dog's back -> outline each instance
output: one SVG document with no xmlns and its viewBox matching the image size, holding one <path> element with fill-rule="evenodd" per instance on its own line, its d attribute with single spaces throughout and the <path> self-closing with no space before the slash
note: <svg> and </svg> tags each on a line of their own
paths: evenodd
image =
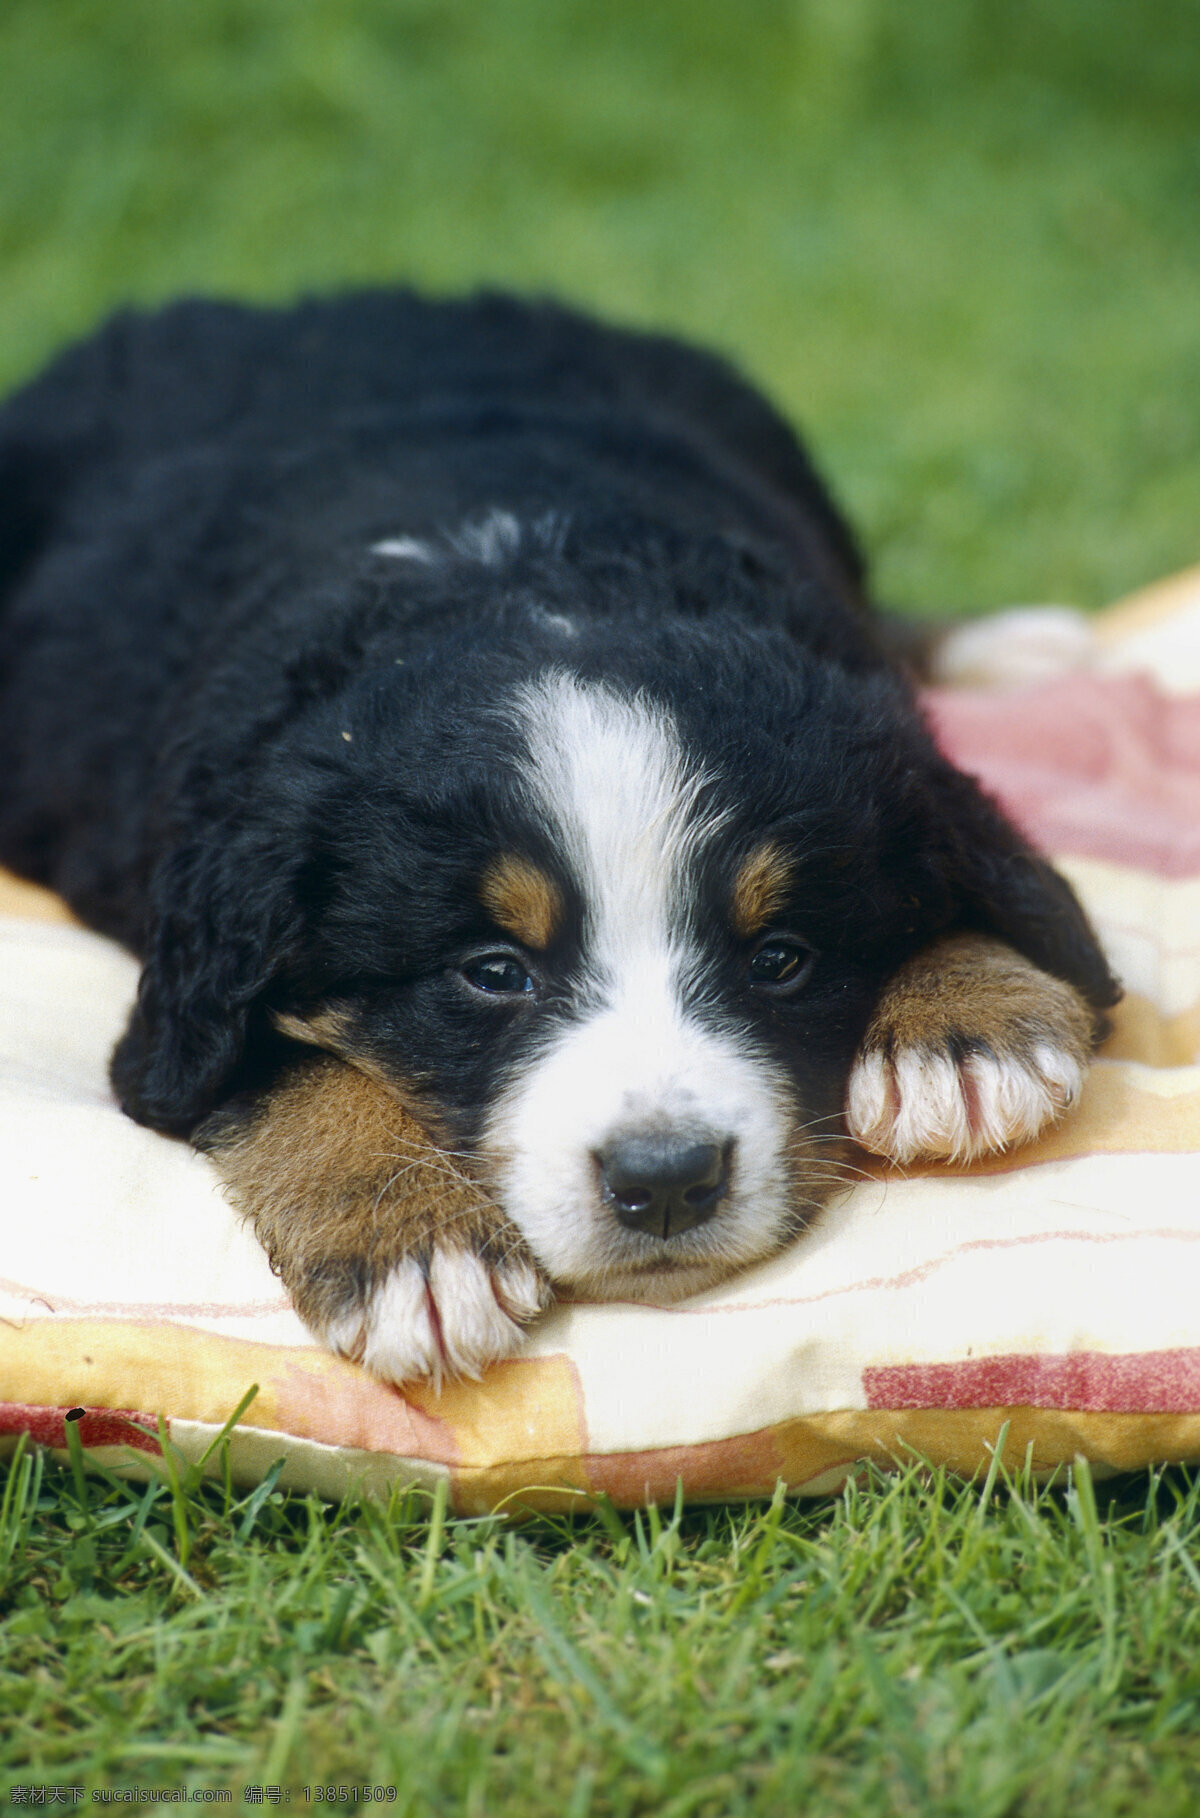
<svg viewBox="0 0 1200 1818">
<path fill-rule="evenodd" d="M 609 451 L 616 497 L 653 498 L 679 515 L 691 507 L 710 525 L 714 483 L 721 487 L 720 515 L 728 525 L 778 540 L 846 599 L 862 598 L 862 565 L 851 536 L 788 424 L 717 358 L 671 339 L 610 329 L 551 304 L 529 304 L 498 296 L 435 304 L 401 291 L 373 292 L 281 310 L 190 300 L 154 314 L 126 313 L 64 355 L 0 411 L 0 457 L 6 482 L 0 500 L 0 595 L 9 591 L 40 548 L 84 511 L 95 517 L 181 458 L 215 455 L 277 465 L 280 484 L 317 455 L 386 458 L 411 492 L 405 503 L 415 519 L 453 515 L 455 478 L 469 449 L 468 504 L 474 506 L 481 437 L 494 439 L 498 479 L 512 448 L 539 438 L 561 450 L 591 433 L 590 462 Z M 566 458 L 553 478 L 570 486 L 582 467 Z M 533 492 L 535 475 L 505 477 Z"/>
<path fill-rule="evenodd" d="M 513 554 L 516 525 L 533 560 L 571 534 L 579 573 L 638 569 L 645 609 L 702 610 L 715 593 L 842 656 L 867 651 L 861 567 L 851 538 L 788 426 L 718 360 L 669 340 L 606 329 L 558 308 L 493 297 L 437 305 L 394 291 L 276 311 L 191 301 L 152 315 L 127 314 L 63 357 L 0 412 L 0 771 L 14 781 L 0 806 L 0 860 L 60 890 L 93 922 L 137 946 L 142 936 L 138 906 L 146 885 L 147 824 L 180 733 L 180 691 L 191 696 L 197 667 L 221 670 L 232 724 L 278 693 L 271 613 L 282 609 L 293 644 L 319 623 L 321 640 L 353 643 L 379 604 L 378 550 L 429 551 L 447 534 L 474 537 L 477 556 Z M 392 593 L 392 620 L 420 609 Z"/>
</svg>

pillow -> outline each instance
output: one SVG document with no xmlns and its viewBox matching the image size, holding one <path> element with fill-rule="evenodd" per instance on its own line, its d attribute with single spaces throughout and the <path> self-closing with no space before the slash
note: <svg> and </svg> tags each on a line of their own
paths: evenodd
<svg viewBox="0 0 1200 1818">
<path fill-rule="evenodd" d="M 1006 1462 L 1048 1472 L 1082 1453 L 1101 1471 L 1200 1458 L 1200 568 L 1102 616 L 1092 668 L 1018 691 L 933 690 L 928 709 L 945 749 L 998 795 L 1076 885 L 1129 992 L 1075 1112 L 1035 1146 L 973 1166 L 904 1171 L 877 1164 L 783 1256 L 681 1306 L 558 1304 L 530 1335 L 525 1353 L 473 1383 L 395 1391 L 314 1345 L 202 1157 L 123 1118 L 106 1086 L 106 1059 L 135 989 L 136 964 L 115 946 L 81 929 L 54 897 L 0 877 L 0 1434 L 64 1450 L 69 1415 L 84 1445 L 108 1466 L 148 1469 L 159 1450 L 157 1415 L 184 1456 L 198 1460 L 254 1383 L 259 1389 L 229 1440 L 234 1479 L 250 1483 L 283 1457 L 282 1483 L 327 1495 L 446 1480 L 453 1508 L 485 1512 L 503 1503 L 555 1510 L 602 1491 L 626 1507 L 683 1493 L 695 1501 L 769 1494 L 779 1478 L 800 1493 L 832 1492 L 861 1461 L 919 1454 L 967 1474 L 986 1466 L 1002 1433 Z"/>
</svg>

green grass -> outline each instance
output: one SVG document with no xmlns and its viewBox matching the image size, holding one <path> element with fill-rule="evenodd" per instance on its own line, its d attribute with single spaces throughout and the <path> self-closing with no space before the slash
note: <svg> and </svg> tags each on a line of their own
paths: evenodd
<svg viewBox="0 0 1200 1818">
<path fill-rule="evenodd" d="M 0 1596 L 8 1616 L 0 1672 L 0 1784 L 226 1787 L 276 1783 L 301 1807 L 305 1785 L 394 1785 L 397 1812 L 544 1815 L 912 1814 L 914 1818 L 1055 1818 L 1079 1810 L 1097 1818 L 1136 1813 L 1152 1798 L 1155 1818 L 1191 1818 L 1200 1785 L 1200 1481 L 1178 1473 L 1095 1488 L 1085 1472 L 1062 1493 L 1018 1485 L 965 1487 L 913 1466 L 891 1479 L 871 1473 L 834 1503 L 622 1516 L 609 1509 L 512 1528 L 497 1520 L 448 1520 L 420 1494 L 342 1510 L 266 1488 L 247 1497 L 185 1481 L 142 1487 L 56 1468 L 27 1453 L 14 1468 L 0 1526 Z"/>
<path fill-rule="evenodd" d="M 4 0 L 0 24 L 0 385 L 11 385 L 118 304 L 198 290 L 267 299 L 383 278 L 457 291 L 485 281 L 554 292 L 625 320 L 681 330 L 732 353 L 804 427 L 865 535 L 886 597 L 933 611 L 1057 596 L 1093 605 L 1200 556 L 1200 9 L 1194 0 L 1009 0 L 751 0 L 103 0 Z M 1129 1483 L 1097 1515 L 1085 1480 L 1068 1495 L 959 1489 L 916 1472 L 863 1484 L 837 1503 L 554 1523 L 433 1522 L 420 1498 L 339 1511 L 270 1490 L 241 1503 L 207 1487 L 139 1491 L 23 1459 L 0 1525 L 0 1780 L 90 1785 L 395 1783 L 400 1811 L 480 1814 L 887 1813 L 997 1815 L 1192 1813 L 1200 1802 L 1200 1518 L 1194 1485 Z"/>
<path fill-rule="evenodd" d="M 1195 0 L 1159 0 L 1148 10 L 1117 0 L 751 0 L 490 0 L 6 0 L 0 15 L 0 385 L 14 381 L 117 303 L 198 290 L 264 297 L 397 276 L 455 291 L 485 281 L 556 292 L 627 320 L 676 328 L 730 351 L 804 425 L 866 536 L 885 597 L 938 611 L 1059 597 L 1092 605 L 1200 557 L 1200 132 L 1200 8 Z"/>
</svg>

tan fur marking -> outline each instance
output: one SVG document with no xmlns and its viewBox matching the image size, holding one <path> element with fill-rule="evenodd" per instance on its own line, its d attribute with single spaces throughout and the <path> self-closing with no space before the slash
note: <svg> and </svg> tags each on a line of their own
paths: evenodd
<svg viewBox="0 0 1200 1818">
<path fill-rule="evenodd" d="M 767 841 L 748 856 L 735 879 L 731 908 L 731 919 L 735 931 L 741 938 L 748 938 L 760 932 L 782 908 L 790 885 L 792 868 L 790 859 L 781 847 Z"/>
<path fill-rule="evenodd" d="M 292 1039 L 338 1054 L 346 1054 L 349 1037 L 349 1019 L 344 1013 L 332 1008 L 324 1008 L 306 1019 L 285 1011 L 272 1013 L 272 1020 L 279 1031 Z"/>
<path fill-rule="evenodd" d="M 561 923 L 563 912 L 562 896 L 555 882 L 531 862 L 516 854 L 504 854 L 490 865 L 483 878 L 480 893 L 482 903 L 498 924 L 525 945 L 536 950 L 543 950 L 549 945 Z"/>
<path fill-rule="evenodd" d="M 340 1057 L 361 1073 L 376 1081 L 392 1099 L 398 1099 L 402 1104 L 417 1096 L 400 1085 L 381 1061 L 356 1050 L 353 1019 L 350 1013 L 334 1004 L 305 1017 L 288 1012 L 272 1012 L 272 1021 L 279 1032 L 292 1039 Z"/>
<path fill-rule="evenodd" d="M 945 938 L 907 962 L 887 985 L 862 1044 L 863 1050 L 940 1049 L 957 1040 L 984 1042 L 996 1052 L 1029 1051 L 1040 1042 L 1064 1048 L 1085 1065 L 1103 1031 L 1094 1013 L 1071 986 L 1050 976 L 1001 941 L 979 935 L 964 934 Z"/>
<path fill-rule="evenodd" d="M 368 1312 L 370 1297 L 398 1264 L 413 1258 L 427 1268 L 434 1253 L 475 1255 L 496 1266 L 523 1265 L 545 1282 L 520 1234 L 469 1171 L 463 1159 L 440 1148 L 392 1090 L 336 1057 L 316 1055 L 302 1059 L 254 1106 L 219 1113 L 198 1136 L 198 1144 L 212 1156 L 235 1206 L 248 1216 L 302 1318 L 320 1334 L 358 1312 Z"/>
</svg>

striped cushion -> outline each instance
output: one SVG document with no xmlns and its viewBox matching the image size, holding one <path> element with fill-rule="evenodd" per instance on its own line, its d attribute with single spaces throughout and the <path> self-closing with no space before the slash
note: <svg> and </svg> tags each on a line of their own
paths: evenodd
<svg viewBox="0 0 1200 1818">
<path fill-rule="evenodd" d="M 314 1346 L 202 1158 L 123 1119 L 106 1088 L 105 1060 L 135 987 L 135 964 L 110 944 L 78 928 L 55 898 L 0 878 L 0 1270 L 0 1432 L 63 1448 L 67 1410 L 104 1461 L 143 1470 L 158 1450 L 157 1414 L 185 1455 L 197 1458 L 252 1383 L 259 1388 L 230 1445 L 234 1476 L 250 1481 L 284 1455 L 283 1482 L 329 1494 L 447 1478 L 455 1507 L 481 1511 L 513 1497 L 551 1509 L 604 1489 L 621 1505 L 673 1496 L 678 1478 L 693 1499 L 769 1493 L 780 1477 L 800 1492 L 829 1492 L 865 1457 L 886 1460 L 915 1451 L 966 1473 L 985 1465 L 1002 1430 L 1009 1459 L 1047 1472 L 1081 1452 L 1102 1469 L 1200 1457 L 1200 569 L 1113 610 L 1101 620 L 1097 669 L 1012 695 L 937 691 L 928 702 L 941 741 L 1056 858 L 1081 895 L 1129 992 L 1076 1112 L 1036 1146 L 971 1167 L 902 1172 L 879 1164 L 785 1256 L 679 1307 L 559 1305 L 531 1335 L 526 1353 L 473 1384 L 396 1392 Z"/>
</svg>

